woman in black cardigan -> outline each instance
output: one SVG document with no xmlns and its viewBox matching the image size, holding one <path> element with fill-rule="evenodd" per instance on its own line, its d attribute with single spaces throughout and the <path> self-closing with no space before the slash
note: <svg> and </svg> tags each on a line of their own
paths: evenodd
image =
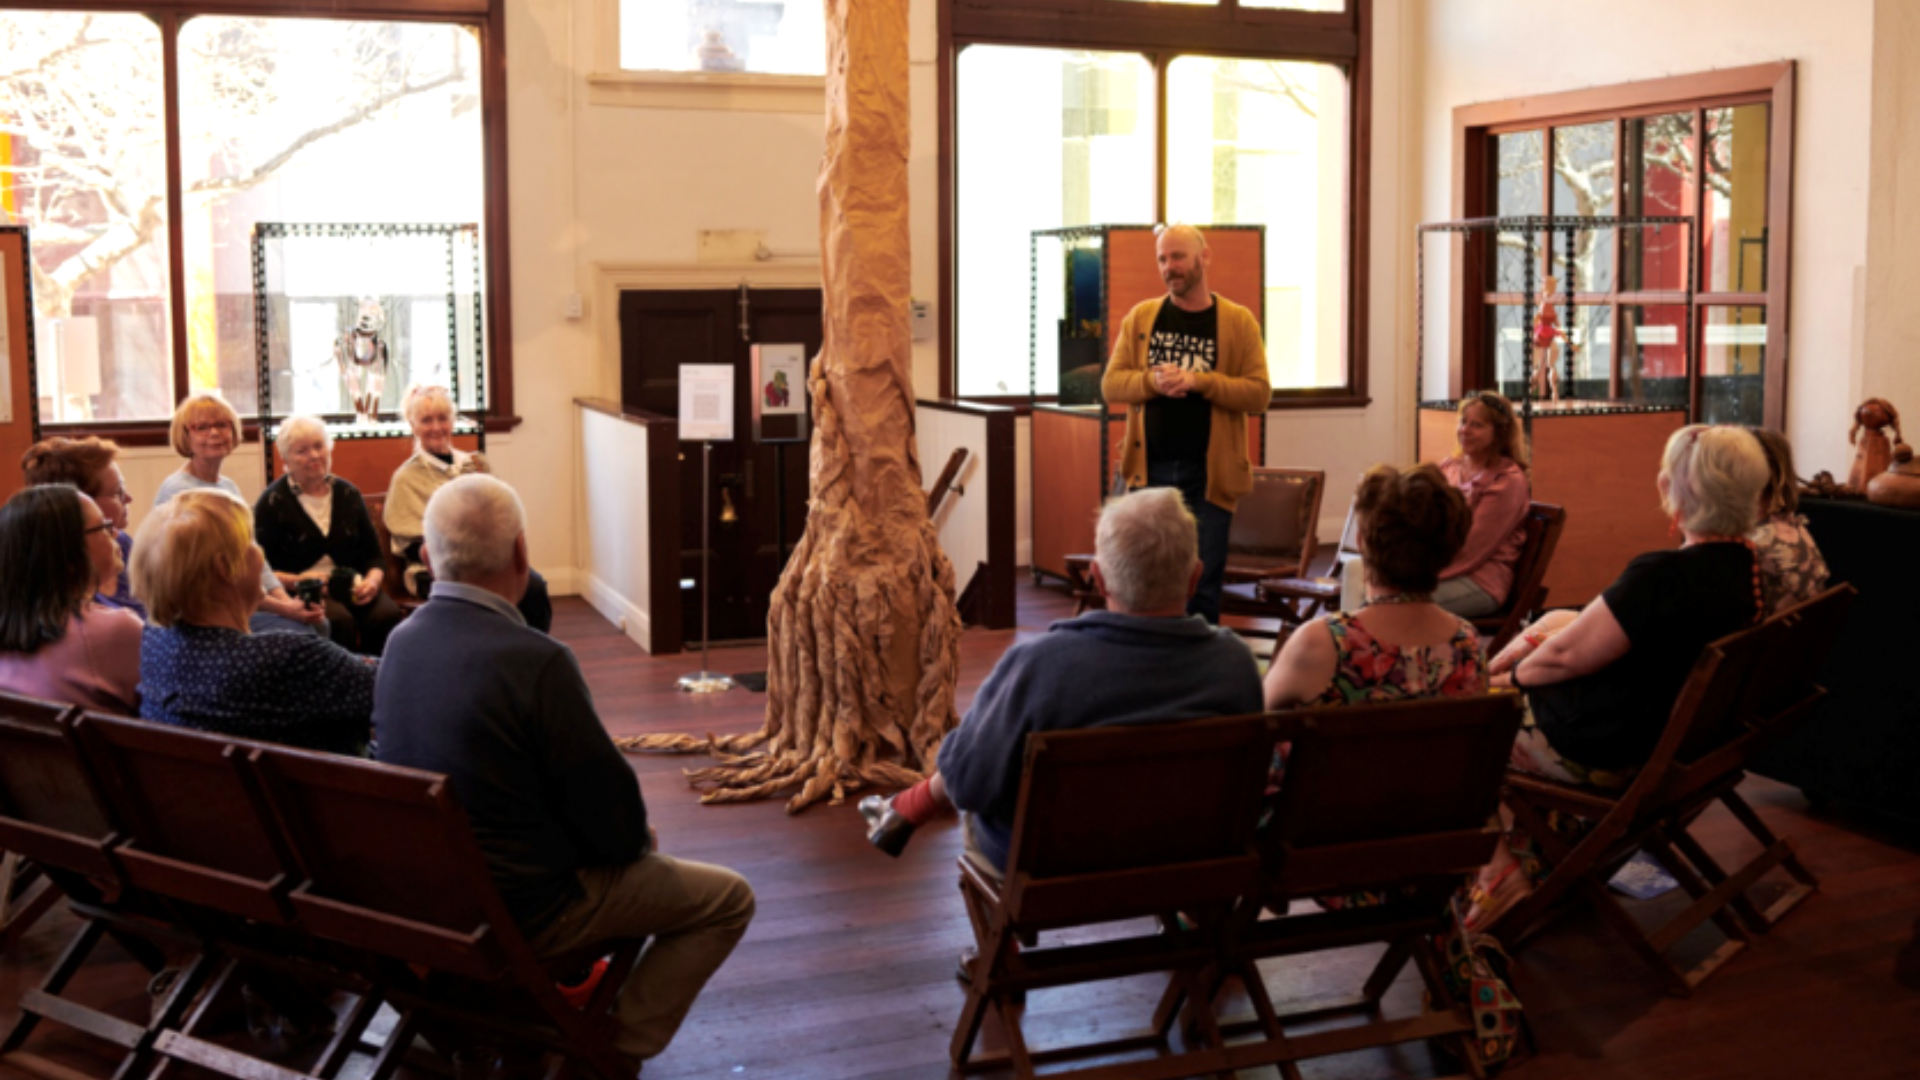
<svg viewBox="0 0 1920 1080">
<path fill-rule="evenodd" d="M 322 422 L 310 416 L 295 416 L 283 422 L 274 440 L 286 472 L 262 493 L 254 509 L 256 539 L 289 592 L 297 595 L 302 578 L 321 581 L 332 639 L 342 647 L 368 655 L 381 655 L 388 635 L 404 615 L 382 587 L 386 561 L 363 497 L 353 485 L 330 474 L 332 439 Z"/>
</svg>

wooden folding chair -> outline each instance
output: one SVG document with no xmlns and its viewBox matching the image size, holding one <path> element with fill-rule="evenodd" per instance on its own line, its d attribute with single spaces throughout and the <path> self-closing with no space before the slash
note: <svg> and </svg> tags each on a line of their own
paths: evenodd
<svg viewBox="0 0 1920 1080">
<path fill-rule="evenodd" d="M 1788 841 L 1774 836 L 1737 792 L 1750 756 L 1804 720 L 1825 692 L 1813 681 L 1856 593 L 1844 585 L 1710 645 L 1697 662 L 1650 759 L 1624 791 L 1610 794 L 1511 771 L 1506 801 L 1518 826 L 1529 834 L 1551 871 L 1535 891 L 1504 914 L 1493 930 L 1511 949 L 1523 945 L 1566 901 L 1585 900 L 1674 995 L 1685 996 L 1818 887 Z M 1617 869 L 1641 849 L 1661 864 L 1693 900 L 1659 927 L 1646 930 L 1606 887 Z M 1733 871 L 1725 870 L 1690 833 L 1692 823 L 1715 802 L 1722 804 L 1762 847 L 1758 854 Z M 1668 954 L 1681 939 L 1711 919 L 1725 936 L 1724 944 L 1690 967 L 1682 969 Z M 1763 910 L 1746 893 L 1774 868 L 1782 868 L 1795 883 Z M 1568 840 L 1549 826 L 1554 813 L 1593 823 L 1578 840 Z"/>
<path fill-rule="evenodd" d="M 1259 861 L 1253 839 L 1271 746 L 1264 718 L 1256 716 L 1165 725 L 1116 727 L 1030 735 L 1005 876 L 1000 877 L 963 856 L 960 885 L 978 948 L 952 1044 L 954 1068 L 967 1071 L 1011 1065 L 1018 1076 L 1032 1077 L 1037 1063 L 1166 1046 L 1172 1017 L 1157 1017 L 1151 1030 L 1087 1045 L 1030 1051 L 1021 1032 L 1022 1004 L 1028 991 L 1165 971 L 1184 979 L 1211 963 L 1227 911 L 1258 884 Z M 1038 933 L 1149 917 L 1159 919 L 1159 929 L 1082 944 L 1039 947 Z M 1074 1071 L 1075 1076 L 1177 1077 L 1201 1072 L 1190 1054 Z M 997 1014 L 1008 1042 L 1006 1053 L 974 1056 L 975 1043 L 987 1014 Z"/>
<path fill-rule="evenodd" d="M 1254 1019 L 1222 1025 L 1229 1033 L 1254 1029 L 1260 1041 L 1225 1047 L 1217 1061 L 1232 1070 L 1276 1063 L 1287 1077 L 1299 1076 L 1295 1063 L 1310 1058 L 1428 1038 L 1442 1040 L 1477 1072 L 1465 1047 L 1475 1028 L 1464 1002 L 1454 1000 L 1441 977 L 1445 964 L 1433 941 L 1453 924 L 1448 902 L 1469 876 L 1490 859 L 1499 837 L 1495 816 L 1504 769 L 1522 716 L 1517 695 L 1482 695 L 1381 705 L 1323 708 L 1276 714 L 1268 737 L 1291 745 L 1278 803 L 1261 837 L 1265 868 L 1260 888 L 1236 914 L 1207 1001 L 1226 975 L 1239 975 L 1254 1008 Z M 1374 943 L 1387 947 L 1355 1001 L 1278 1015 L 1257 965 L 1261 960 Z M 1415 961 L 1429 997 L 1428 1006 L 1412 1017 L 1381 1017 L 1381 998 L 1409 960 Z M 1294 901 L 1361 892 L 1382 894 L 1385 902 L 1262 919 L 1262 909 L 1284 914 Z M 1289 1036 L 1284 1025 L 1358 1009 L 1372 1014 L 1362 1025 Z"/>
<path fill-rule="evenodd" d="M 73 720 L 73 735 L 94 772 L 125 838 L 113 852 L 128 885 L 149 895 L 168 899 L 177 922 L 203 940 L 202 951 L 222 957 L 219 973 L 177 1030 L 162 1033 L 155 1048 L 164 1057 L 148 1080 L 164 1080 L 178 1061 L 244 1080 L 261 1080 L 263 1067 L 288 1076 L 333 1076 L 346 1062 L 381 1002 L 366 982 L 342 973 L 325 948 L 295 925 L 289 894 L 304 879 L 249 766 L 264 744 L 88 713 Z M 286 1070 L 253 1056 L 203 1039 L 197 1033 L 230 984 L 267 971 L 303 978 L 355 993 L 355 1003 L 309 1071 Z"/>
<path fill-rule="evenodd" d="M 442 775 L 279 747 L 267 747 L 252 755 L 253 769 L 307 878 L 288 897 L 303 927 L 313 935 L 369 957 L 365 970 L 402 1016 L 371 1068 L 370 1080 L 388 1080 L 417 1032 L 452 1029 L 485 1043 L 514 1042 L 548 1052 L 547 1080 L 572 1063 L 582 1064 L 605 1080 L 631 1080 L 632 1068 L 612 1046 L 611 1008 L 638 959 L 643 941 L 603 942 L 592 952 L 553 961 L 563 971 L 604 952 L 613 954 L 607 971 L 584 1010 L 570 1007 L 556 989 L 553 971 L 537 958 L 502 903 L 465 814 Z"/>
<path fill-rule="evenodd" d="M 1238 502 L 1230 528 L 1224 580 L 1230 584 L 1304 574 L 1316 551 L 1319 512 L 1325 487 L 1325 471 L 1314 469 L 1254 467 L 1252 489 Z"/>
<path fill-rule="evenodd" d="M 61 897 L 61 891 L 36 862 L 11 849 L 0 849 L 0 951 L 9 948 L 27 932 Z M 0 702 L 0 714 L 24 724 L 52 727 L 65 709 L 61 706 L 8 696 Z"/>
<path fill-rule="evenodd" d="M 1513 579 L 1506 601 L 1498 611 L 1470 620 L 1480 633 L 1488 656 L 1492 656 L 1512 640 L 1545 605 L 1547 592 L 1544 581 L 1566 521 L 1564 508 L 1534 501 L 1522 521 L 1525 537 L 1513 567 Z"/>
<path fill-rule="evenodd" d="M 19 1050 L 44 1019 L 116 1046 L 122 1051 L 112 1075 L 117 1080 L 133 1076 L 146 1065 L 164 1028 L 177 1024 L 191 998 L 207 980 L 217 961 L 203 952 L 186 965 L 165 998 L 159 1015 L 132 1021 L 67 996 L 69 986 L 104 938 L 111 936 L 150 970 L 159 970 L 165 953 L 154 943 L 193 944 L 170 926 L 164 915 L 127 887 L 113 853 L 122 837 L 88 767 L 68 732 L 75 709 L 0 693 L 0 845 L 38 863 L 65 892 L 81 925 L 39 986 L 22 995 L 19 1018 L 0 1044 L 0 1059 Z"/>
<path fill-rule="evenodd" d="M 1223 612 L 1230 606 L 1235 613 L 1260 617 L 1276 618 L 1286 625 L 1297 626 L 1323 613 L 1337 609 L 1341 595 L 1342 573 L 1347 562 L 1359 556 L 1357 529 L 1358 519 L 1354 508 L 1350 505 L 1331 567 L 1325 576 L 1307 576 L 1305 566 L 1296 574 L 1263 578 L 1249 590 L 1243 584 L 1227 591 L 1234 596 L 1231 601 L 1223 599 Z"/>
<path fill-rule="evenodd" d="M 383 491 L 363 495 L 382 554 L 384 571 L 383 590 L 403 611 L 409 613 L 426 602 L 415 596 L 408 590 L 405 580 L 405 562 L 392 552 L 391 536 L 384 520 L 384 506 L 388 493 Z"/>
</svg>

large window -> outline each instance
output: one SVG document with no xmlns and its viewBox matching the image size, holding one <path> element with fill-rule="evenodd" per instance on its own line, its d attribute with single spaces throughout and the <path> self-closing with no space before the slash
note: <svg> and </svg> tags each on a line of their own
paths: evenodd
<svg viewBox="0 0 1920 1080">
<path fill-rule="evenodd" d="M 1055 368 L 1043 362 L 1030 376 L 1033 293 L 1028 245 L 1033 231 L 1088 225 L 1141 225 L 1164 221 L 1264 227 L 1264 296 L 1235 297 L 1261 317 L 1277 401 L 1358 402 L 1366 394 L 1355 239 L 1364 209 L 1364 147 L 1355 143 L 1356 101 L 1364 97 L 1364 2 L 1202 3 L 1176 8 L 1100 0 L 1044 15 L 1010 0 L 945 0 L 952 148 L 944 156 L 943 292 L 948 297 L 941 390 L 967 397 L 1050 396 L 1057 390 Z"/>
<path fill-rule="evenodd" d="M 257 408 L 251 233 L 256 222 L 480 223 L 496 232 L 485 194 L 491 175 L 483 110 L 483 22 L 388 21 L 243 18 L 176 11 L 143 13 L 0 10 L 0 34 L 10 61 L 0 77 L 0 187 L 9 214 L 31 228 L 42 419 L 125 432 L 118 422 L 161 420 L 190 389 L 217 388 L 245 415 Z M 339 411 L 341 398 L 324 373 L 311 373 L 276 410 Z M 177 78 L 177 175 L 169 178 L 168 77 Z M 334 267 L 334 278 L 353 279 L 353 267 Z M 168 202 L 170 180 L 178 184 L 179 205 Z"/>
<path fill-rule="evenodd" d="M 1788 206 L 1773 196 L 1791 170 L 1791 64 L 1780 64 L 1464 108 L 1455 114 L 1465 147 L 1464 216 L 1685 217 L 1692 227 L 1580 229 L 1572 263 L 1575 397 L 1621 402 L 1684 405 L 1702 422 L 1781 425 L 1784 415 Z M 1519 387 L 1524 248 L 1517 235 L 1500 234 L 1492 257 L 1477 261 L 1484 275 L 1478 289 L 1459 290 L 1462 333 L 1456 355 L 1480 366 L 1461 375 L 1465 386 Z M 1566 275 L 1565 249 L 1557 236 L 1550 245 L 1536 244 L 1533 280 Z"/>
</svg>

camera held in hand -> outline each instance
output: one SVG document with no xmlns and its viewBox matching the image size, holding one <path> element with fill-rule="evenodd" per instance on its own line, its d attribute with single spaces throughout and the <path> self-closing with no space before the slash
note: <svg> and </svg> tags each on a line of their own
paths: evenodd
<svg viewBox="0 0 1920 1080">
<path fill-rule="evenodd" d="M 325 582 L 318 578 L 302 578 L 296 582 L 294 592 L 301 603 L 306 606 L 317 606 L 323 602 L 325 594 Z"/>
</svg>

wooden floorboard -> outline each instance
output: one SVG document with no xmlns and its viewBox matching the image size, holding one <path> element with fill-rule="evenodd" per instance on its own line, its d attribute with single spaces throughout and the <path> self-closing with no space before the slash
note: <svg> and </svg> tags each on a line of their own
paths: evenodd
<svg viewBox="0 0 1920 1080">
<path fill-rule="evenodd" d="M 916 1080 L 947 1075 L 947 1044 L 963 998 L 951 970 L 970 937 L 956 886 L 957 826 L 942 822 L 920 832 L 903 858 L 891 861 L 866 845 L 851 801 L 788 816 L 781 802 L 702 807 L 681 774 L 704 757 L 633 757 L 663 848 L 677 856 L 729 865 L 755 885 L 760 912 L 745 939 L 702 996 L 673 1045 L 645 1069 L 646 1080 Z M 1868 1080 L 1920 1077 L 1920 837 L 1843 808 L 1811 812 L 1797 791 L 1757 778 L 1742 789 L 1775 831 L 1795 839 L 1822 890 L 1687 1000 L 1671 999 L 1586 916 L 1573 916 L 1541 935 L 1517 961 L 1515 981 L 1539 1037 L 1540 1054 L 1511 1066 L 1512 1075 L 1547 1078 L 1843 1077 Z M 699 700 L 675 691 L 675 678 L 700 666 L 698 654 L 649 658 L 583 602 L 558 601 L 555 634 L 574 647 L 611 733 L 741 733 L 759 728 L 766 696 L 742 690 Z M 1034 993 L 1027 1028 L 1035 1045 L 1127 1030 L 1144 1019 L 1158 985 L 1139 978 L 1102 987 Z M 1018 631 L 968 631 L 963 640 L 959 699 L 963 708 L 1005 647 L 1069 613 L 1064 594 L 1021 586 Z M 1357 950 L 1270 967 L 1267 980 L 1278 1003 L 1296 1005 L 1339 998 L 1353 991 L 1370 966 L 1371 951 Z M 20 995 L 48 968 L 73 923 L 59 910 L 0 960 L 0 1023 L 11 1024 Z M 1304 1071 L 1313 1080 L 1358 1077 L 1425 1078 L 1448 1072 L 1446 1061 L 1415 1046 L 1312 1063 Z M 108 947 L 106 960 L 84 974 L 82 994 L 135 1016 L 145 1006 L 141 972 Z M 43 1030 L 28 1049 L 98 1077 L 105 1060 L 71 1035 Z M 765 648 L 714 649 L 709 666 L 731 674 L 764 670 Z M 1739 850 L 1728 817 L 1716 810 L 1703 819 L 1702 832 L 1715 852 Z M 1419 991 L 1408 974 L 1389 995 L 1389 1008 L 1417 1006 Z M 0 1064 L 5 1080 L 26 1075 Z"/>
</svg>

